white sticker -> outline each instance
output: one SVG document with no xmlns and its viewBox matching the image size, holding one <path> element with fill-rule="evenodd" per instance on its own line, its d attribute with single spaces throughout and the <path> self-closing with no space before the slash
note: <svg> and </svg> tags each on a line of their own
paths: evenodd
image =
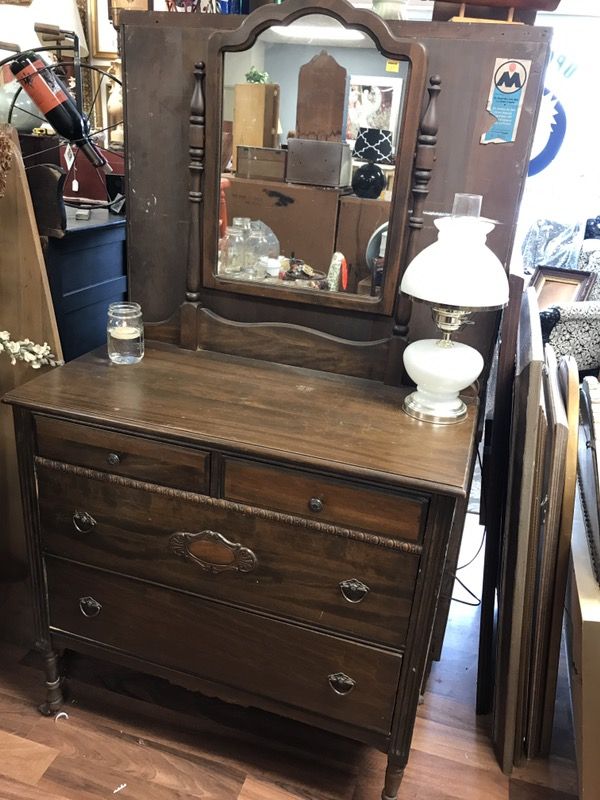
<svg viewBox="0 0 600 800">
<path fill-rule="evenodd" d="M 68 144 L 65 149 L 64 156 L 68 172 L 70 171 L 75 160 L 74 153 L 71 144 Z"/>
<path fill-rule="evenodd" d="M 494 71 L 491 82 L 487 105 L 487 110 L 495 119 L 492 125 L 481 137 L 480 142 L 484 144 L 494 144 L 512 142 L 516 140 L 517 131 L 524 100 L 531 60 L 496 58 L 494 66 Z"/>
</svg>

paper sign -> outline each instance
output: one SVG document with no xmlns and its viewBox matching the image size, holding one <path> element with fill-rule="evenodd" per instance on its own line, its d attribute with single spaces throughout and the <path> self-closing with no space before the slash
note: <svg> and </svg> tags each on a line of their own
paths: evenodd
<svg viewBox="0 0 600 800">
<path fill-rule="evenodd" d="M 524 60 L 497 58 L 495 62 L 494 71 L 491 83 L 487 106 L 487 110 L 496 118 L 489 130 L 482 135 L 480 140 L 482 144 L 515 142 L 521 112 L 525 95 L 531 60 Z"/>
</svg>

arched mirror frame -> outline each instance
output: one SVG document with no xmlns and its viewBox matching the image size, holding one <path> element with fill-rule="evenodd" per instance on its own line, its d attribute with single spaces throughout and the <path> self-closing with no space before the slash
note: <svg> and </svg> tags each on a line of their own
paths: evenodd
<svg viewBox="0 0 600 800">
<path fill-rule="evenodd" d="M 190 144 L 192 187 L 190 193 L 192 207 L 186 300 L 193 302 L 200 300 L 201 288 L 222 290 L 236 294 L 267 297 L 280 301 L 288 301 L 389 315 L 393 313 L 397 290 L 408 239 L 409 200 L 419 125 L 425 91 L 427 56 L 424 46 L 413 39 L 395 37 L 382 19 L 370 11 L 358 9 L 343 0 L 329 0 L 326 7 L 306 0 L 288 0 L 282 5 L 269 4 L 250 14 L 235 31 L 217 32 L 210 38 L 207 64 L 198 64 L 196 70 L 196 88 L 192 102 Z M 336 20 L 347 28 L 357 29 L 369 36 L 383 57 L 408 62 L 407 89 L 402 111 L 400 145 L 396 154 L 396 176 L 390 208 L 390 223 L 387 241 L 387 266 L 382 294 L 376 299 L 347 294 L 319 292 L 232 281 L 215 274 L 218 244 L 218 216 L 222 114 L 222 96 L 225 52 L 241 51 L 252 47 L 259 35 L 273 25 L 287 25 L 309 14 L 321 14 Z"/>
</svg>

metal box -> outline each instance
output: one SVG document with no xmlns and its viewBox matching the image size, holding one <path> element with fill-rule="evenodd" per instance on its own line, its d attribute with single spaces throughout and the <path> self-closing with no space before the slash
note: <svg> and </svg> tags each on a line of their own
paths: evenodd
<svg viewBox="0 0 600 800">
<path fill-rule="evenodd" d="M 288 142 L 288 154 L 286 176 L 286 180 L 291 183 L 305 184 L 325 187 L 340 188 L 350 186 L 352 177 L 352 155 L 349 145 L 339 142 L 335 142 L 306 139 L 296 139 L 290 138 Z"/>
</svg>

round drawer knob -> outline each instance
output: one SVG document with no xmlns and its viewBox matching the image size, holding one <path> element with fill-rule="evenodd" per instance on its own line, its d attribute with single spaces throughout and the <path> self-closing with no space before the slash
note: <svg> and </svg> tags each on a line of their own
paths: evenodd
<svg viewBox="0 0 600 800">
<path fill-rule="evenodd" d="M 103 606 L 91 596 L 81 597 L 79 601 L 79 605 L 81 612 L 84 616 L 89 618 L 98 616 Z"/>
<path fill-rule="evenodd" d="M 348 602 L 354 604 L 362 602 L 370 590 L 368 586 L 361 581 L 355 578 L 340 581 L 339 587 L 343 597 Z"/>
<path fill-rule="evenodd" d="M 324 503 L 319 497 L 313 497 L 309 500 L 308 505 L 310 510 L 315 513 L 318 513 L 322 511 L 324 507 Z"/>
<path fill-rule="evenodd" d="M 107 461 L 109 465 L 114 466 L 119 465 L 121 460 L 119 455 L 113 452 L 109 453 L 107 457 Z"/>
<path fill-rule="evenodd" d="M 337 695 L 346 695 L 350 693 L 356 685 L 356 681 L 343 672 L 328 675 L 328 681 L 331 688 Z"/>
<path fill-rule="evenodd" d="M 73 525 L 76 531 L 80 533 L 88 533 L 97 525 L 96 521 L 88 512 L 76 510 L 73 515 L 72 518 Z"/>
</svg>

